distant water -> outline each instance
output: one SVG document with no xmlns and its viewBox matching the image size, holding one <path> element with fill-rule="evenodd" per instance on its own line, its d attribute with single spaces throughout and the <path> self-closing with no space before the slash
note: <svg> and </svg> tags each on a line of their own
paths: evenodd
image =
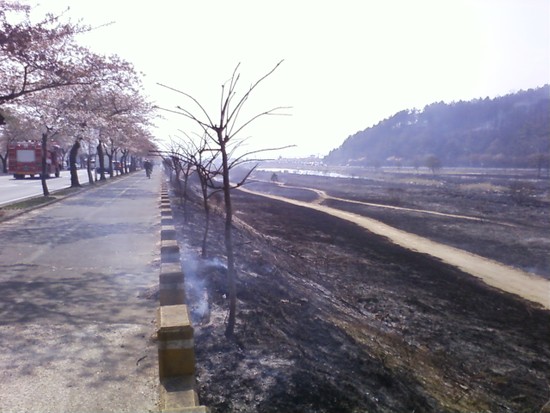
<svg viewBox="0 0 550 413">
<path fill-rule="evenodd" d="M 327 171 L 311 170 L 303 169 L 281 168 L 258 168 L 257 171 L 269 172 L 282 173 L 296 174 L 301 175 L 306 175 L 319 176 L 335 178 L 361 179 L 363 179 L 362 177 L 343 174 L 332 172 Z"/>
<path fill-rule="evenodd" d="M 258 171 L 294 174 L 303 175 L 319 176 L 335 178 L 362 179 L 372 179 L 373 173 L 412 174 L 416 175 L 433 176 L 432 172 L 426 169 L 419 171 L 411 167 L 404 167 L 398 168 L 385 167 L 375 171 L 365 171 L 365 174 L 370 176 L 370 178 L 366 176 L 345 174 L 334 172 L 318 170 L 289 168 L 257 168 Z M 536 175 L 536 169 L 530 168 L 488 168 L 466 167 L 451 167 L 447 168 L 442 168 L 437 175 L 446 175 L 450 176 L 455 175 L 465 178 L 472 177 L 472 178 L 483 177 L 490 178 L 491 176 L 498 177 L 521 177 L 524 179 Z"/>
</svg>

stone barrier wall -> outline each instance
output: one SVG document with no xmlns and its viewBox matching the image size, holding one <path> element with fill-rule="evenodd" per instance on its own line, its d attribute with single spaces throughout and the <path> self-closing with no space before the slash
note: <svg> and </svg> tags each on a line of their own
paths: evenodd
<svg viewBox="0 0 550 413">
<path fill-rule="evenodd" d="M 193 330 L 186 301 L 184 282 L 184 274 L 181 268 L 180 257 L 180 251 L 176 236 L 167 184 L 163 183 L 160 202 L 161 216 L 161 262 L 159 278 L 159 306 L 157 314 L 158 361 L 159 365 L 160 395 L 160 408 L 162 412 L 170 412 L 205 413 L 209 412 L 208 408 L 199 404 L 198 396 L 195 383 L 195 359 Z"/>
</svg>

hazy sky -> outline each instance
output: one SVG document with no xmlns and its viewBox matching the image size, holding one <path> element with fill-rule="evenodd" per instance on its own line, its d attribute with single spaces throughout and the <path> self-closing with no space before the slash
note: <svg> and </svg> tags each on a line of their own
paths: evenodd
<svg viewBox="0 0 550 413">
<path fill-rule="evenodd" d="M 447 102 L 502 95 L 522 89 L 537 87 L 550 82 L 550 0 L 286 0 L 270 1 L 158 0 L 154 1 L 96 0 L 42 0 L 42 7 L 58 12 L 70 5 L 70 14 L 92 25 L 116 22 L 82 37 L 81 41 L 97 52 L 115 53 L 134 64 L 136 69 L 144 73 L 147 94 L 160 106 L 170 108 L 179 105 L 195 110 L 190 101 L 157 85 L 163 83 L 191 94 L 213 113 L 218 109 L 222 83 L 229 78 L 237 64 L 241 63 L 241 92 L 271 69 L 279 60 L 285 59 L 281 67 L 263 83 L 248 102 L 242 119 L 276 106 L 290 106 L 291 117 L 262 117 L 244 131 L 242 138 L 250 137 L 250 148 L 297 144 L 296 148 L 285 151 L 286 156 L 324 155 L 341 144 L 348 136 L 373 125 L 403 109 L 420 108 L 437 101 Z M 191 131 L 195 126 L 180 117 L 168 116 L 155 133 L 160 137 L 181 135 L 180 129 Z"/>
</svg>

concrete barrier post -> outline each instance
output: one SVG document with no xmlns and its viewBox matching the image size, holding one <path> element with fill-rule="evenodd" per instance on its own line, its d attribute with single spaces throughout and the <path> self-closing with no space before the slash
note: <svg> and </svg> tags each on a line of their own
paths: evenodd
<svg viewBox="0 0 550 413">
<path fill-rule="evenodd" d="M 195 374 L 195 357 L 194 348 L 193 329 L 191 325 L 187 305 L 178 305 L 160 306 L 158 310 L 158 317 L 159 323 L 157 335 L 158 339 L 159 376 L 161 380 L 169 378 Z"/>
<path fill-rule="evenodd" d="M 184 283 L 184 276 L 179 263 L 161 263 L 161 270 L 159 278 L 159 298 L 160 306 L 168 306 L 182 304 L 186 304 L 186 299 Z"/>
</svg>

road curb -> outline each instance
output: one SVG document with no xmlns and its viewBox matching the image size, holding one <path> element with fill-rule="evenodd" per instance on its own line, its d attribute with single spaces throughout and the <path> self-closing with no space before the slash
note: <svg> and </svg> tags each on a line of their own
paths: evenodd
<svg viewBox="0 0 550 413">
<path fill-rule="evenodd" d="M 159 307 L 157 311 L 157 327 L 160 394 L 160 411 L 168 413 L 209 413 L 209 408 L 200 405 L 196 388 L 195 371 L 194 331 L 190 319 L 184 287 L 184 274 L 181 268 L 180 251 L 176 236 L 176 232 L 173 219 L 169 193 L 166 182 L 162 183 L 160 205 L 161 235 L 161 263 L 159 277 Z"/>
</svg>

